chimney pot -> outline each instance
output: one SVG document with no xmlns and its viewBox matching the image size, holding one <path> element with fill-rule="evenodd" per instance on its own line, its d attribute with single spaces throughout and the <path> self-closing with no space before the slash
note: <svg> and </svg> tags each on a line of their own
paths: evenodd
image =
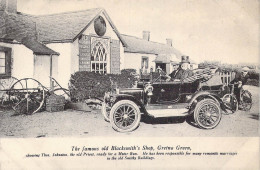
<svg viewBox="0 0 260 170">
<path fill-rule="evenodd" d="M 166 43 L 167 45 L 172 47 L 172 39 L 166 39 Z"/>
<path fill-rule="evenodd" d="M 143 31 L 143 39 L 149 41 L 150 39 L 150 31 Z"/>
</svg>

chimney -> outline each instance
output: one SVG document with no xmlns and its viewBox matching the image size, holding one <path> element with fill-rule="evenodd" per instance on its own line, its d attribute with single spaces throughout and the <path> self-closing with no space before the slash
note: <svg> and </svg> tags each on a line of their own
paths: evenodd
<svg viewBox="0 0 260 170">
<path fill-rule="evenodd" d="M 17 0 L 0 0 L 0 11 L 5 11 L 9 13 L 17 13 Z"/>
<path fill-rule="evenodd" d="M 143 39 L 149 41 L 150 39 L 150 31 L 143 31 Z"/>
<path fill-rule="evenodd" d="M 172 39 L 166 39 L 166 43 L 167 45 L 172 47 Z"/>
</svg>

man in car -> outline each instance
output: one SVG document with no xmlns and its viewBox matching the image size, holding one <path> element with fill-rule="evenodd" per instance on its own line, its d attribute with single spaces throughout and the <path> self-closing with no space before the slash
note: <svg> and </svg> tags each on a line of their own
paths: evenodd
<svg viewBox="0 0 260 170">
<path fill-rule="evenodd" d="M 173 69 L 172 73 L 169 74 L 170 78 L 173 79 L 174 79 L 174 78 L 179 70 L 180 66 L 179 63 L 174 62 L 173 64 L 172 62 Z"/>
<path fill-rule="evenodd" d="M 173 78 L 175 81 L 177 80 L 178 82 L 178 80 L 182 81 L 186 78 L 194 75 L 192 71 L 189 68 L 189 64 L 190 64 L 189 60 L 189 56 L 182 56 L 182 61 L 180 63 L 180 67 L 177 72 L 174 78 L 173 76 Z"/>
<path fill-rule="evenodd" d="M 231 84 L 235 84 L 234 87 L 234 94 L 235 94 L 238 101 L 240 104 L 240 92 L 242 85 L 245 85 L 249 77 L 249 74 L 248 73 L 250 69 L 247 67 L 243 67 L 242 70 L 242 72 L 237 72 L 234 79 L 229 83 Z"/>
</svg>

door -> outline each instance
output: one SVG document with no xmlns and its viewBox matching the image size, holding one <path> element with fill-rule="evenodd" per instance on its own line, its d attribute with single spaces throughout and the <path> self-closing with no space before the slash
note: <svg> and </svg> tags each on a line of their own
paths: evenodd
<svg viewBox="0 0 260 170">
<path fill-rule="evenodd" d="M 166 63 L 156 63 L 156 68 L 160 67 L 165 73 L 166 71 Z"/>
</svg>

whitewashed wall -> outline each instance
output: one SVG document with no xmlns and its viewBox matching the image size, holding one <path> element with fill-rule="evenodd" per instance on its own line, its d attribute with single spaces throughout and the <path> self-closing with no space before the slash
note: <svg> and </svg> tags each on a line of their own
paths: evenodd
<svg viewBox="0 0 260 170">
<path fill-rule="evenodd" d="M 62 87 L 67 88 L 68 88 L 68 85 L 71 74 L 72 62 L 72 43 L 54 43 L 52 44 L 48 44 L 47 46 L 53 50 L 60 53 L 60 54 L 57 59 L 58 61 L 57 67 L 58 67 L 57 75 L 58 76 L 54 77 L 59 83 Z M 53 68 L 54 70 L 56 69 L 54 68 Z"/>
<path fill-rule="evenodd" d="M 79 71 L 79 43 L 77 38 L 71 45 L 71 74 L 75 73 L 75 72 Z"/>
<path fill-rule="evenodd" d="M 19 44 L 15 44 L 1 43 L 0 41 L 0 46 L 2 46 L 12 48 L 12 73 L 11 71 L 12 76 L 18 78 L 18 79 L 25 78 L 33 78 L 34 68 L 34 56 L 32 51 L 23 45 Z"/>
<path fill-rule="evenodd" d="M 33 77 L 37 80 L 43 85 L 46 87 L 50 87 L 50 62 L 50 56 L 48 55 L 35 55 L 34 58 L 34 75 Z M 56 55 L 52 56 L 52 77 L 57 78 L 58 74 L 58 56 L 54 56 Z"/>
<path fill-rule="evenodd" d="M 152 62 L 155 60 L 156 56 L 157 55 L 152 54 L 148 54 L 134 53 L 124 53 L 124 69 L 136 69 L 138 73 L 141 68 L 142 56 L 148 57 L 149 59 L 148 71 L 150 71 L 150 69 L 152 66 L 154 71 L 155 69 L 155 62 Z"/>
</svg>

